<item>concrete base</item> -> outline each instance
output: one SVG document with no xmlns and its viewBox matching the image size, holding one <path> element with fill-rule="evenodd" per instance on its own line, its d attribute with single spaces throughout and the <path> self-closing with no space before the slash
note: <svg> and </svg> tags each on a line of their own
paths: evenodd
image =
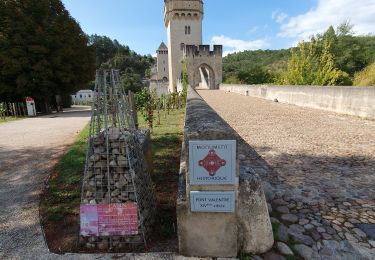
<svg viewBox="0 0 375 260">
<path fill-rule="evenodd" d="M 177 213 L 179 248 L 180 254 L 188 256 L 213 257 L 235 257 L 237 254 L 237 222 L 235 214 L 219 213 L 191 213 L 187 202 L 182 204 L 177 205 Z"/>
</svg>

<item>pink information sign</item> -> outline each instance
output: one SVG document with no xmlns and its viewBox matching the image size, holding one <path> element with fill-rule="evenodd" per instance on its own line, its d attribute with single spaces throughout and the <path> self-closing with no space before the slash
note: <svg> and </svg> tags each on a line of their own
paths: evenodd
<svg viewBox="0 0 375 260">
<path fill-rule="evenodd" d="M 83 236 L 121 236 L 134 235 L 138 234 L 138 209 L 136 203 L 128 203 L 124 204 L 110 204 L 88 205 L 80 205 L 80 215 L 81 227 L 80 234 Z"/>
</svg>

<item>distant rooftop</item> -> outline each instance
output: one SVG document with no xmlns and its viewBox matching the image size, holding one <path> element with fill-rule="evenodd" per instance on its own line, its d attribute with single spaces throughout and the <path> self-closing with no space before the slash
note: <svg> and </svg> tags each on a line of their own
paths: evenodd
<svg viewBox="0 0 375 260">
<path fill-rule="evenodd" d="M 158 50 L 168 50 L 168 47 L 166 46 L 164 42 L 162 42 L 159 47 Z"/>
</svg>

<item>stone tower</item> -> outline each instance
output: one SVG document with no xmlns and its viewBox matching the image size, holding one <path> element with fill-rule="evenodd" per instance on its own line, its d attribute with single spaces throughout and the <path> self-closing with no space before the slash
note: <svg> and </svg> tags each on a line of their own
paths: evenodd
<svg viewBox="0 0 375 260">
<path fill-rule="evenodd" d="M 168 43 L 169 83 L 169 91 L 173 92 L 177 92 L 177 84 L 181 76 L 181 70 L 182 66 L 181 63 L 183 55 L 183 51 L 181 48 L 181 44 L 188 45 L 202 45 L 202 23 L 204 11 L 203 6 L 203 0 L 165 0 L 164 20 L 168 35 Z"/>
<path fill-rule="evenodd" d="M 169 74 L 168 49 L 166 45 L 162 42 L 157 51 L 157 80 L 167 81 L 169 78 Z"/>
</svg>

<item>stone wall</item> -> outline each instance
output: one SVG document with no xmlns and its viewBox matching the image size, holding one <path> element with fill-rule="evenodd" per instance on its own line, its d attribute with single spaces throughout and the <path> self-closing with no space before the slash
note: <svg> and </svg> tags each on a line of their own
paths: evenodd
<svg viewBox="0 0 375 260">
<path fill-rule="evenodd" d="M 165 95 L 169 93 L 169 89 L 168 88 L 169 84 L 166 80 L 166 82 L 162 81 L 158 81 L 152 80 L 151 82 L 150 80 L 149 88 L 150 92 L 151 92 L 155 90 L 159 98 L 163 93 Z"/>
<path fill-rule="evenodd" d="M 181 158 L 181 164 L 179 176 L 179 186 L 177 202 L 177 220 L 179 249 L 181 254 L 188 256 L 227 257 L 235 257 L 239 251 L 250 253 L 264 253 L 273 245 L 273 235 L 266 202 L 259 178 L 256 178 L 255 174 L 240 173 L 240 169 L 237 155 L 235 160 L 236 178 L 234 185 L 191 185 L 190 180 L 189 157 L 189 141 L 204 140 L 236 140 L 238 150 L 238 134 L 201 98 L 193 88 L 189 87 L 187 101 L 184 135 Z M 192 212 L 190 202 L 190 191 L 235 191 L 236 197 L 234 212 L 228 213 L 200 212 Z"/>
<path fill-rule="evenodd" d="M 375 119 L 375 87 L 353 87 L 335 86 L 331 87 L 311 86 L 277 86 L 255 85 L 220 84 L 220 89 L 226 91 L 254 97 L 263 98 L 269 100 L 277 100 L 278 102 L 291 104 L 299 106 L 325 110 L 345 114 L 363 117 L 366 118 Z"/>
</svg>

